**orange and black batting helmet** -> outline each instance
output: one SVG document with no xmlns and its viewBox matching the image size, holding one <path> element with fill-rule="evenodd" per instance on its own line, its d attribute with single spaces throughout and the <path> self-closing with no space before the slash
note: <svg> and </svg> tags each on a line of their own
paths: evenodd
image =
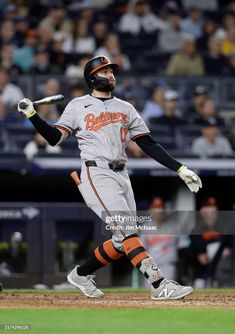
<svg viewBox="0 0 235 334">
<path fill-rule="evenodd" d="M 95 89 L 99 89 L 105 87 L 108 83 L 108 79 L 98 76 L 96 72 L 101 69 L 108 66 L 115 70 L 118 68 L 118 65 L 111 62 L 109 58 L 105 56 L 101 55 L 93 58 L 86 63 L 84 70 L 84 77 L 86 81 L 89 88 Z"/>
</svg>

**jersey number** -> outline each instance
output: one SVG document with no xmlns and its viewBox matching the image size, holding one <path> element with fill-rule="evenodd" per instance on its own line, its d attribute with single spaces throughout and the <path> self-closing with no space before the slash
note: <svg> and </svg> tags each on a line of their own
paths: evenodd
<svg viewBox="0 0 235 334">
<path fill-rule="evenodd" d="M 120 129 L 120 137 L 122 142 L 125 143 L 126 141 L 127 134 L 128 132 L 128 128 L 122 127 Z"/>
</svg>

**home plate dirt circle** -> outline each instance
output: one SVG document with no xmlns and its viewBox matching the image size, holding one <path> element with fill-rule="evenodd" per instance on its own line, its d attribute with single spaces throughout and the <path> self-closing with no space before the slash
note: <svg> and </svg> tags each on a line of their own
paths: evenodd
<svg viewBox="0 0 235 334">
<path fill-rule="evenodd" d="M 102 308 L 100 309 L 109 308 L 156 308 L 161 307 L 202 308 L 235 308 L 235 289 L 234 292 L 209 292 L 197 291 L 181 300 L 159 301 L 153 301 L 151 300 L 148 292 L 106 292 L 104 297 L 97 299 L 88 298 L 76 291 L 70 292 L 14 292 L 16 293 L 6 292 L 0 294 L 0 308 L 80 308 Z"/>
</svg>

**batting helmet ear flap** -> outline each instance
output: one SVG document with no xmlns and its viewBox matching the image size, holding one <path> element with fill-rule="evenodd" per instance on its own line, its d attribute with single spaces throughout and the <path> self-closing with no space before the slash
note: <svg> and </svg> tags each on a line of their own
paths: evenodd
<svg viewBox="0 0 235 334">
<path fill-rule="evenodd" d="M 89 73 L 87 73 L 85 77 L 85 79 L 89 88 L 93 88 L 95 80 L 94 77 L 95 76 Z"/>
</svg>

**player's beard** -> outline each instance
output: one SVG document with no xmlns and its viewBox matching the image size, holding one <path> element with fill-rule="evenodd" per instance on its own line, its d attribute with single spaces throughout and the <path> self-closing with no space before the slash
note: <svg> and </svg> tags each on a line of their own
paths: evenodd
<svg viewBox="0 0 235 334">
<path fill-rule="evenodd" d="M 114 90 L 115 86 L 115 81 L 113 81 L 109 82 L 106 86 L 99 88 L 98 86 L 96 89 L 97 91 L 106 92 L 112 92 Z"/>
<path fill-rule="evenodd" d="M 100 76 L 97 74 L 95 74 L 94 77 L 93 81 L 94 85 L 94 88 L 96 91 L 108 93 L 112 92 L 115 87 L 116 83 L 116 81 L 114 77 L 105 78 L 105 77 Z"/>
</svg>

